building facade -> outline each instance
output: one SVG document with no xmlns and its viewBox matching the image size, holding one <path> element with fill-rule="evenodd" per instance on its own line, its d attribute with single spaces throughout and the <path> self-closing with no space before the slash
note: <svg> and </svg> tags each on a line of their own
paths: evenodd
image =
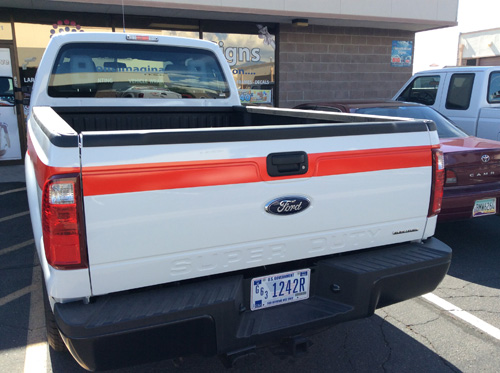
<svg viewBox="0 0 500 373">
<path fill-rule="evenodd" d="M 500 66 L 500 28 L 485 30 L 465 33 L 461 33 L 459 39 L 458 58 L 457 66 Z"/>
<path fill-rule="evenodd" d="M 4 65 L 1 73 L 14 77 L 14 83 L 18 88 L 32 85 L 38 65 L 48 42 L 54 34 L 66 32 L 90 32 L 94 31 L 161 34 L 206 39 L 218 44 L 232 69 L 242 104 L 290 107 L 309 101 L 324 101 L 344 99 L 390 98 L 411 75 L 415 32 L 456 25 L 458 0 L 333 0 L 312 0 L 307 2 L 291 0 L 256 0 L 250 3 L 238 0 L 1 0 L 0 5 L 0 64 Z M 20 160 L 24 151 L 24 113 L 20 105 L 17 114 L 18 136 L 13 136 L 14 130 L 10 129 L 11 144 L 17 141 L 16 152 L 10 151 L 11 156 L 0 161 Z"/>
</svg>

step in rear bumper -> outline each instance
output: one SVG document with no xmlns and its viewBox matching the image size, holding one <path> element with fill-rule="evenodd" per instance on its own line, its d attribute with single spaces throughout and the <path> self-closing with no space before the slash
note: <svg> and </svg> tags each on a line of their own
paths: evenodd
<svg viewBox="0 0 500 373">
<path fill-rule="evenodd" d="M 276 343 L 284 338 L 371 315 L 378 308 L 428 293 L 435 289 L 447 273 L 451 260 L 451 249 L 434 237 L 423 243 L 410 243 L 395 245 L 339 256 L 318 258 L 311 267 L 311 279 L 310 298 L 303 301 L 251 312 L 249 305 L 250 279 L 241 274 L 165 287 L 159 287 L 98 297 L 89 304 L 78 302 L 55 305 L 56 322 L 70 351 L 82 366 L 90 370 L 107 369 L 198 353 L 206 355 L 222 354 L 250 347 Z M 290 269 L 300 269 L 304 263 L 297 264 L 290 263 Z"/>
</svg>

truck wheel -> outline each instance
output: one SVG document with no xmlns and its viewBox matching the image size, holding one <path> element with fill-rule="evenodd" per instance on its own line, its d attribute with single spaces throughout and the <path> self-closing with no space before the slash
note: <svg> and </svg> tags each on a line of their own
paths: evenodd
<svg viewBox="0 0 500 373">
<path fill-rule="evenodd" d="M 56 323 L 54 315 L 51 310 L 45 283 L 42 273 L 42 282 L 44 303 L 45 315 L 45 319 L 47 339 L 49 345 L 54 351 L 58 352 L 62 352 L 66 350 L 66 347 L 63 341 Z"/>
</svg>

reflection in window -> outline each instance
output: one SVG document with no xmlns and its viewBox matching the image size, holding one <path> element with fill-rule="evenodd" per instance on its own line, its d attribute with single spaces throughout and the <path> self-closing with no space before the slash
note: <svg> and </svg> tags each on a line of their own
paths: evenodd
<svg viewBox="0 0 500 373">
<path fill-rule="evenodd" d="M 398 101 L 415 102 L 427 105 L 433 105 L 435 101 L 438 88 L 439 87 L 440 77 L 439 75 L 434 75 L 430 76 L 421 76 L 414 79 L 403 92 L 398 98 Z"/>
<path fill-rule="evenodd" d="M 490 74 L 489 86 L 488 93 L 488 102 L 491 103 L 499 103 L 500 101 L 500 71 L 496 72 L 494 72 Z"/>
<path fill-rule="evenodd" d="M 446 103 L 446 108 L 453 110 L 466 110 L 469 108 L 475 73 L 467 73 L 465 74 L 453 74 L 450 81 Z"/>
<path fill-rule="evenodd" d="M 69 20 L 68 21 L 55 19 L 53 24 L 14 23 L 15 28 L 17 51 L 19 64 L 19 68 L 22 86 L 32 86 L 36 72 L 43 54 L 50 40 L 53 35 L 68 32 L 111 32 L 112 28 L 101 28 L 97 27 L 81 26 L 76 22 Z"/>
<path fill-rule="evenodd" d="M 12 78 L 8 77 L 0 77 L 0 106 L 14 106 L 15 104 L 14 90 Z"/>
<path fill-rule="evenodd" d="M 229 97 L 229 87 L 216 57 L 211 51 L 191 48 L 149 45 L 100 43 L 72 43 L 62 47 L 56 60 L 49 82 L 48 93 L 53 97 L 82 97 L 163 99 L 200 98 L 223 99 Z"/>
<path fill-rule="evenodd" d="M 230 66 L 240 95 L 240 101 L 245 104 L 273 105 L 274 100 L 275 78 L 275 45 L 274 36 L 269 33 L 266 26 L 256 25 L 256 34 L 203 33 L 203 39 L 212 41 L 220 47 Z"/>
</svg>

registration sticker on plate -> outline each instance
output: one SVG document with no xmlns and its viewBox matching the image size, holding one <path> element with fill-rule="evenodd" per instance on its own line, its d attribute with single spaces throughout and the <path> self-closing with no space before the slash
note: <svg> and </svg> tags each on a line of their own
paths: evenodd
<svg viewBox="0 0 500 373">
<path fill-rule="evenodd" d="M 293 302 L 304 300 L 309 298 L 310 280 L 310 269 L 305 269 L 294 271 L 270 275 L 252 279 L 251 284 L 251 311 Z"/>
<path fill-rule="evenodd" d="M 477 200 L 474 205 L 473 212 L 473 217 L 496 214 L 496 198 L 488 198 L 490 199 Z"/>
</svg>

